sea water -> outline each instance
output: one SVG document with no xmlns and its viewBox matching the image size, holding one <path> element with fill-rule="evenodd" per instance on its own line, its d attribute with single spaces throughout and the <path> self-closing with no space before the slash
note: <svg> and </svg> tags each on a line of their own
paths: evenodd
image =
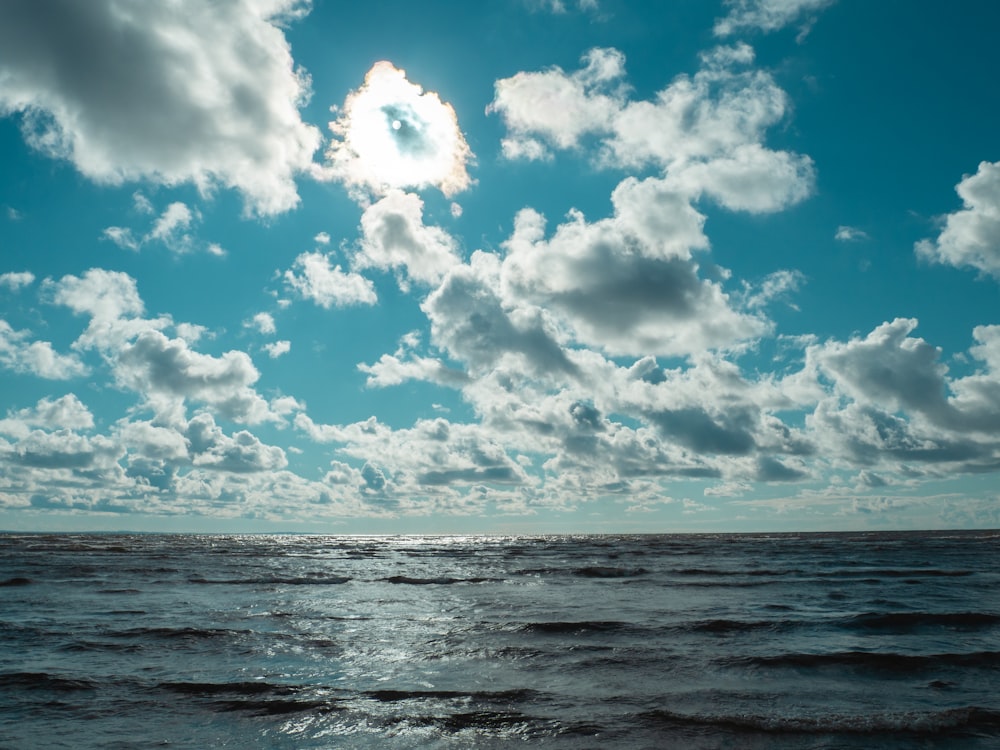
<svg viewBox="0 0 1000 750">
<path fill-rule="evenodd" d="M 0 534 L 0 748 L 508 748 L 1000 748 L 1000 533 L 933 532 L 852 534 L 406 537 Z"/>
</svg>

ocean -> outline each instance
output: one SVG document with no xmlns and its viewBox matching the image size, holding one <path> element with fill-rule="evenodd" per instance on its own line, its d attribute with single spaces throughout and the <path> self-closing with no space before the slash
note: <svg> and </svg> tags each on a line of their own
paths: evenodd
<svg viewBox="0 0 1000 750">
<path fill-rule="evenodd" d="M 710 535 L 361 537 L 276 535 L 0 534 L 0 748 L 601 748 L 1000 748 L 1000 532 Z"/>
</svg>

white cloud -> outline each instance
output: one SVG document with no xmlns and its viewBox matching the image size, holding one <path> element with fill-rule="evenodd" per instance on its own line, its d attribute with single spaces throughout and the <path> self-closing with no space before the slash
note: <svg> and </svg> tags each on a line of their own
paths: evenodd
<svg viewBox="0 0 1000 750">
<path fill-rule="evenodd" d="M 963 178 L 956 187 L 956 191 L 962 199 L 964 208 L 946 216 L 944 227 L 936 240 L 924 240 L 917 243 L 915 249 L 918 255 L 928 260 L 958 267 L 971 266 L 1000 280 L 1000 162 L 989 163 L 984 161 L 980 163 L 977 173 Z"/>
<path fill-rule="evenodd" d="M 74 394 L 68 394 L 54 400 L 43 398 L 33 407 L 16 411 L 9 411 L 7 417 L 0 420 L 0 433 L 20 438 L 26 437 L 34 427 L 46 430 L 72 430 L 89 429 L 94 426 L 93 414 Z"/>
<path fill-rule="evenodd" d="M 599 165 L 613 169 L 659 167 L 675 190 L 694 199 L 704 195 L 730 209 L 760 213 L 779 210 L 805 199 L 813 190 L 815 179 L 813 161 L 807 156 L 764 148 L 762 142 L 765 131 L 785 116 L 788 98 L 767 72 L 738 69 L 753 62 L 754 50 L 743 43 L 711 50 L 701 56 L 702 67 L 694 76 L 680 75 L 650 101 L 629 101 L 624 80 L 624 56 L 615 49 L 592 49 L 583 59 L 584 67 L 570 75 L 558 67 L 541 72 L 522 72 L 495 83 L 495 97 L 487 111 L 501 114 L 509 133 L 501 144 L 506 158 L 542 159 L 551 157 L 551 149 L 573 149 L 588 134 L 600 139 Z"/>
<path fill-rule="evenodd" d="M 294 67 L 287 40 L 277 23 L 305 11 L 307 4 L 298 0 L 237 0 L 222 4 L 183 0 L 166 4 L 127 0 L 94 0 L 83 4 L 40 0 L 28 3 L 0 4 L 0 112 L 19 112 L 27 142 L 52 157 L 69 159 L 83 175 L 98 182 L 113 184 L 143 179 L 169 185 L 193 182 L 203 193 L 220 184 L 241 191 L 250 212 L 269 216 L 291 209 L 299 202 L 294 177 L 309 168 L 321 138 L 317 129 L 303 122 L 298 109 L 309 93 L 308 77 Z"/>
<path fill-rule="evenodd" d="M 5 287 L 15 292 L 34 283 L 35 277 L 33 273 L 25 271 L 23 272 L 9 272 L 0 274 L 0 288 Z"/>
<path fill-rule="evenodd" d="M 941 349 L 910 335 L 917 325 L 914 319 L 898 319 L 878 326 L 867 337 L 810 346 L 807 352 L 807 368 L 815 366 L 834 383 L 833 396 L 822 399 L 809 419 L 810 430 L 827 445 L 829 455 L 836 455 L 856 466 L 883 466 L 888 472 L 904 472 L 907 464 L 924 466 L 923 471 L 930 471 L 932 466 L 941 465 L 940 471 L 983 471 L 1000 465 L 1000 326 L 978 326 L 973 333 L 977 344 L 970 349 L 970 355 L 986 367 L 966 377 L 951 378 L 941 360 Z"/>
<path fill-rule="evenodd" d="M 170 203 L 145 234 L 139 235 L 131 228 L 116 226 L 105 227 L 101 236 L 126 250 L 137 251 L 152 242 L 159 242 L 176 254 L 190 253 L 200 244 L 191 231 L 202 220 L 201 212 L 192 209 L 183 202 L 177 201 Z M 226 255 L 224 249 L 216 243 L 210 243 L 203 246 L 208 253 L 218 256 Z M 152 205 L 143 197 L 150 214 L 154 211 Z"/>
<path fill-rule="evenodd" d="M 561 149 L 575 148 L 585 134 L 605 131 L 611 128 L 613 119 L 622 106 L 624 93 L 619 79 L 624 75 L 624 57 L 618 50 L 595 48 L 583 57 L 584 68 L 572 74 L 567 74 L 557 66 L 543 72 L 521 72 L 510 78 L 498 80 L 495 84 L 495 98 L 486 111 L 500 113 L 511 135 L 502 144 L 504 154 L 509 158 L 540 159 L 549 155 L 545 145 L 535 135 Z"/>
<path fill-rule="evenodd" d="M 465 373 L 449 368 L 440 359 L 415 356 L 405 359 L 393 355 L 383 354 L 377 362 L 371 365 L 359 364 L 357 369 L 369 375 L 366 381 L 366 387 L 379 388 L 394 386 L 410 380 L 415 380 L 450 385 L 460 385 L 468 382 L 469 378 Z"/>
<path fill-rule="evenodd" d="M 524 0 L 530 9 L 537 11 L 547 11 L 556 14 L 564 14 L 568 12 L 567 7 L 567 3 L 562 0 Z M 575 5 L 580 11 L 595 11 L 599 9 L 598 0 L 576 0 Z"/>
<path fill-rule="evenodd" d="M 869 235 L 864 231 L 855 227 L 844 225 L 840 225 L 837 229 L 834 237 L 837 241 L 846 242 L 853 242 L 867 240 Z"/>
<path fill-rule="evenodd" d="M 244 324 L 248 327 L 256 328 L 261 334 L 270 335 L 276 333 L 276 326 L 275 321 L 272 315 L 266 312 L 262 312 L 254 315 L 252 319 Z"/>
<path fill-rule="evenodd" d="M 165 415 L 177 413 L 178 406 L 189 400 L 210 405 L 226 418 L 251 424 L 275 418 L 265 401 L 250 387 L 260 376 L 246 353 L 234 350 L 217 357 L 195 352 L 181 339 L 171 339 L 158 331 L 147 329 L 121 348 L 115 360 L 115 377 L 119 384 L 143 395 L 154 412 Z"/>
<path fill-rule="evenodd" d="M 353 262 L 360 269 L 375 267 L 381 270 L 394 270 L 402 274 L 400 282 L 405 289 L 408 280 L 429 284 L 438 283 L 451 267 L 460 263 L 455 240 L 440 227 L 426 226 L 423 222 L 423 202 L 417 195 L 394 189 L 364 211 L 361 221 L 363 236 Z"/>
<path fill-rule="evenodd" d="M 805 15 L 816 12 L 832 4 L 836 0 L 725 0 L 730 9 L 729 15 L 717 21 L 713 32 L 719 36 L 726 36 L 748 29 L 757 29 L 767 32 L 775 31 L 797 21 Z"/>
<path fill-rule="evenodd" d="M 512 309 L 504 305 L 500 295 L 500 259 L 495 255 L 478 251 L 470 259 L 469 264 L 453 267 L 440 286 L 420 305 L 431 324 L 432 341 L 479 373 L 493 369 L 501 362 L 509 359 L 528 372 L 562 374 L 575 372 L 576 368 L 559 342 L 559 336 L 551 319 L 539 308 L 524 306 Z"/>
<path fill-rule="evenodd" d="M 175 325 L 169 317 L 143 319 L 144 306 L 133 278 L 123 273 L 91 268 L 83 277 L 66 276 L 57 282 L 50 280 L 45 284 L 54 302 L 91 317 L 87 328 L 74 344 L 79 349 L 96 348 L 102 354 L 117 385 L 135 392 L 143 398 L 142 406 L 151 409 L 164 424 L 175 424 L 184 419 L 186 404 L 193 401 L 210 407 L 226 419 L 252 424 L 264 421 L 284 421 L 252 387 L 260 375 L 246 353 L 234 350 L 215 356 L 194 351 L 189 344 L 202 337 L 204 329 L 188 324 Z M 169 338 L 162 330 L 174 327 L 182 338 Z"/>
<path fill-rule="evenodd" d="M 173 202 L 165 210 L 161 216 L 157 219 L 149 233 L 148 238 L 161 241 L 174 252 L 184 252 L 190 249 L 193 241 L 188 231 L 195 219 L 200 217 L 196 212 L 192 212 L 188 206 L 181 202 Z"/>
<path fill-rule="evenodd" d="M 165 328 L 173 323 L 167 316 L 148 321 L 140 317 L 145 310 L 134 279 L 125 273 L 95 268 L 89 270 L 81 277 L 67 275 L 57 282 L 49 279 L 44 282 L 43 289 L 54 303 L 69 307 L 76 314 L 89 315 L 91 319 L 86 330 L 74 343 L 74 347 L 80 349 L 97 348 L 106 352 L 114 352 L 140 332 Z"/>
<path fill-rule="evenodd" d="M 77 314 L 89 314 L 97 321 L 105 323 L 126 317 L 138 316 L 144 312 L 144 305 L 139 295 L 135 280 L 126 273 L 94 268 L 87 271 L 82 278 L 71 275 L 64 276 L 58 283 L 47 280 L 46 287 L 52 291 L 54 302 L 67 306 Z"/>
<path fill-rule="evenodd" d="M 734 310 L 717 282 L 698 277 L 699 266 L 691 259 L 691 249 L 706 244 L 701 229 L 703 219 L 684 198 L 671 190 L 661 181 L 652 179 L 640 182 L 630 178 L 617 188 L 612 198 L 616 215 L 590 224 L 576 211 L 548 240 L 544 239 L 541 216 L 527 208 L 518 215 L 513 236 L 507 241 L 502 273 L 502 289 L 506 304 L 523 303 L 539 305 L 562 320 L 579 343 L 598 347 L 614 355 L 684 354 L 710 347 L 726 346 L 767 332 L 766 321 Z"/>
<path fill-rule="evenodd" d="M 102 237 L 112 242 L 120 248 L 134 251 L 138 251 L 142 244 L 142 240 L 136 237 L 130 228 L 117 226 L 109 226 L 104 229 L 102 233 Z"/>
<path fill-rule="evenodd" d="M 321 245 L 326 245 L 330 243 L 331 239 L 330 235 L 326 232 L 318 232 L 314 237 L 314 242 Z"/>
<path fill-rule="evenodd" d="M 525 485 L 530 481 L 523 468 L 509 456 L 505 448 L 478 425 L 451 423 L 442 418 L 418 420 L 413 428 L 394 430 L 373 419 L 333 429 L 329 436 L 343 444 L 342 453 L 365 462 L 361 475 L 363 493 L 385 497 L 403 505 L 415 496 L 448 493 L 453 487 L 466 489 L 480 485 Z M 346 479 L 351 475 L 340 464 L 337 472 L 341 479 Z M 312 425 L 313 433 L 321 433 L 324 426 Z M 306 428 L 307 418 L 299 426 Z"/>
<path fill-rule="evenodd" d="M 331 266 L 329 256 L 318 252 L 310 252 L 299 255 L 296 259 L 292 269 L 287 270 L 284 275 L 285 282 L 303 298 L 312 301 L 323 308 L 340 307 L 359 304 L 374 304 L 378 299 L 371 281 L 354 272 L 344 272 L 339 265 Z"/>
<path fill-rule="evenodd" d="M 277 359 L 290 351 L 291 347 L 291 342 L 287 340 L 282 340 L 273 342 L 264 345 L 263 348 L 271 359 Z"/>
<path fill-rule="evenodd" d="M 778 211 L 800 202 L 812 193 L 814 185 L 813 161 L 807 156 L 766 149 L 755 143 L 738 145 L 730 155 L 678 167 L 670 171 L 670 184 L 685 194 L 695 197 L 706 195 L 730 210 L 762 213 Z"/>
<path fill-rule="evenodd" d="M 76 356 L 59 354 L 48 341 L 30 340 L 31 336 L 30 332 L 25 330 L 16 330 L 4 320 L 0 318 L 0 365 L 12 371 L 53 380 L 66 380 L 87 374 L 89 368 Z"/>
<path fill-rule="evenodd" d="M 334 136 L 327 153 L 328 165 L 315 173 L 322 178 L 341 180 L 348 186 L 381 194 L 394 188 L 437 188 L 449 196 L 466 189 L 471 182 L 466 168 L 474 157 L 459 127 L 454 109 L 434 92 L 424 92 L 421 87 L 408 81 L 404 72 L 385 60 L 376 63 L 367 74 L 363 86 L 348 95 L 337 119 L 329 124 Z"/>
<path fill-rule="evenodd" d="M 239 431 L 227 437 L 216 424 L 210 414 L 199 414 L 190 420 L 184 433 L 195 466 L 240 473 L 271 471 L 283 468 L 287 465 L 287 459 L 283 451 L 278 447 L 265 445 L 255 436 L 245 430 Z"/>
</svg>

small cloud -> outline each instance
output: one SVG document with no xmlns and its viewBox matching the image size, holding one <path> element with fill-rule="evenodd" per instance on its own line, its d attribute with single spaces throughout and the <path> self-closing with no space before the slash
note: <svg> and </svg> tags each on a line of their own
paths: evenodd
<svg viewBox="0 0 1000 750">
<path fill-rule="evenodd" d="M 102 238 L 111 241 L 120 248 L 137 252 L 151 242 L 160 242 L 177 255 L 190 252 L 200 244 L 196 239 L 191 230 L 202 218 L 200 212 L 193 210 L 183 202 L 174 201 L 155 220 L 149 231 L 138 237 L 132 228 L 117 226 L 109 226 L 102 231 Z M 143 194 L 137 192 L 132 195 L 137 212 L 147 215 L 156 214 L 153 206 Z M 209 253 L 216 256 L 225 256 L 226 252 L 218 243 L 208 243 L 204 249 Z"/>
<path fill-rule="evenodd" d="M 170 204 L 160 217 L 156 221 L 146 240 L 153 239 L 161 241 L 174 252 L 185 252 L 191 248 L 192 239 L 188 231 L 196 217 L 200 219 L 200 215 L 191 211 L 189 207 L 182 202 L 175 202 Z"/>
<path fill-rule="evenodd" d="M 16 222 L 24 218 L 24 213 L 15 208 L 10 206 L 5 206 L 5 212 L 8 220 Z"/>
<path fill-rule="evenodd" d="M 966 175 L 954 188 L 963 202 L 963 208 L 947 215 L 944 220 L 944 226 L 937 238 L 921 240 L 914 246 L 917 256 L 925 260 L 958 267 L 971 267 L 1000 280 L 1000 162 L 988 162 L 982 161 L 975 175 Z"/>
<path fill-rule="evenodd" d="M 151 215 L 155 213 L 155 210 L 152 204 L 146 196 L 140 191 L 133 192 L 133 207 L 136 212 L 142 214 Z"/>
<path fill-rule="evenodd" d="M 814 14 L 832 4 L 836 0 L 726 0 L 725 4 L 731 9 L 728 16 L 717 21 L 713 30 L 716 36 L 727 36 L 745 30 L 756 29 L 767 33 L 778 30 L 796 22 L 803 16 L 807 16 L 797 39 L 800 43 L 811 29 L 815 19 L 807 14 Z"/>
<path fill-rule="evenodd" d="M 102 233 L 102 238 L 109 240 L 115 244 L 120 248 L 135 251 L 139 250 L 141 243 L 135 237 L 131 229 L 117 226 L 111 226 L 104 229 Z"/>
<path fill-rule="evenodd" d="M 315 235 L 314 240 L 317 244 L 323 245 L 327 245 L 330 243 L 331 239 L 330 235 L 325 231 L 321 231 Z"/>
<path fill-rule="evenodd" d="M 453 218 L 457 218 L 461 217 L 463 213 L 463 209 L 461 205 L 453 201 L 450 206 L 450 211 Z"/>
<path fill-rule="evenodd" d="M 839 225 L 835 234 L 835 240 L 845 242 L 853 242 L 867 240 L 870 236 L 864 231 L 857 228 L 845 225 Z"/>
<path fill-rule="evenodd" d="M 302 298 L 311 300 L 326 309 L 357 304 L 374 304 L 378 301 L 373 282 L 356 273 L 343 271 L 340 265 L 332 266 L 329 257 L 322 253 L 314 252 L 301 254 L 295 261 L 293 268 L 285 272 L 284 279 L 287 285 L 300 294 Z"/>
<path fill-rule="evenodd" d="M 11 272 L 0 274 L 0 287 L 5 287 L 13 291 L 17 291 L 32 284 L 36 280 L 33 273 L 26 271 L 24 272 Z"/>
<path fill-rule="evenodd" d="M 273 316 L 266 312 L 262 312 L 253 316 L 251 320 L 244 323 L 244 327 L 248 327 L 256 328 L 261 334 L 270 335 L 276 333 L 276 325 Z"/>
<path fill-rule="evenodd" d="M 275 359 L 289 352 L 291 347 L 290 341 L 286 340 L 282 340 L 271 343 L 265 344 L 263 348 L 268 354 L 270 358 Z"/>
</svg>

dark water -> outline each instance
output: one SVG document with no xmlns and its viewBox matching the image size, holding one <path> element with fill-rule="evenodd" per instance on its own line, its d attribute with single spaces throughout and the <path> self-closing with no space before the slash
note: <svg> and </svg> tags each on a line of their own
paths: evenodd
<svg viewBox="0 0 1000 750">
<path fill-rule="evenodd" d="M 891 534 L 376 538 L 265 536 L 0 535 L 0 748 L 459 748 L 542 747 L 567 748 L 1000 748 L 1000 533 Z"/>
</svg>

